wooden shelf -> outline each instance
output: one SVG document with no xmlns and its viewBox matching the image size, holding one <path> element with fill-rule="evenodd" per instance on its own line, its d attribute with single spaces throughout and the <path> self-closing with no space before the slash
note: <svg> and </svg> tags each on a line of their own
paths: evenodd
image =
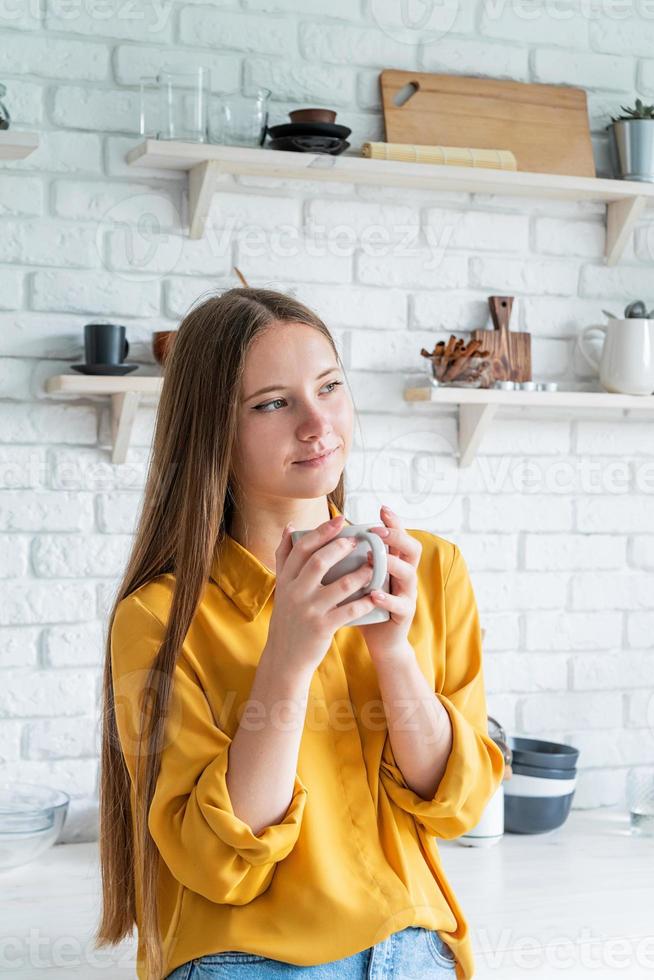
<svg viewBox="0 0 654 980">
<path fill-rule="evenodd" d="M 510 407 L 559 408 L 596 411 L 602 409 L 636 409 L 654 413 L 654 395 L 638 396 L 604 392 L 560 391 L 555 392 L 491 389 L 471 389 L 452 387 L 437 387 L 430 384 L 418 387 L 406 387 L 403 399 L 408 402 L 427 402 L 459 407 L 459 467 L 466 467 L 471 465 L 484 433 L 499 409 Z M 63 374 L 50 377 L 45 383 L 45 389 L 51 396 L 110 396 L 112 401 L 112 461 L 117 464 L 125 462 L 136 412 L 143 397 L 159 397 L 163 383 L 163 376 L 95 376 L 76 374 Z"/>
<path fill-rule="evenodd" d="M 130 166 L 189 172 L 189 236 L 194 239 L 202 237 L 211 203 L 221 174 L 240 174 L 374 185 L 419 188 L 437 191 L 455 191 L 605 202 L 607 206 L 606 263 L 611 266 L 617 262 L 636 221 L 645 207 L 654 205 L 654 183 L 491 169 L 378 160 L 350 154 L 335 156 L 213 144 L 147 139 L 127 153 L 126 160 Z"/>
<path fill-rule="evenodd" d="M 51 376 L 45 383 L 45 390 L 52 395 L 71 395 L 77 397 L 107 395 L 111 396 L 112 412 L 112 463 L 125 463 L 135 417 L 142 397 L 147 396 L 159 396 L 163 382 L 163 376 L 110 376 L 71 374 Z"/>
<path fill-rule="evenodd" d="M 15 131 L 11 129 L 0 131 L 0 159 L 12 160 L 25 158 L 35 150 L 39 144 L 39 133 Z"/>
<path fill-rule="evenodd" d="M 561 408 L 577 410 L 620 409 L 636 409 L 654 412 L 654 395 L 641 396 L 603 392 L 571 391 L 539 391 L 444 387 L 430 385 L 405 388 L 403 400 L 412 402 L 427 401 L 437 404 L 458 406 L 459 467 L 470 467 L 483 437 L 498 410 L 507 407 Z"/>
</svg>

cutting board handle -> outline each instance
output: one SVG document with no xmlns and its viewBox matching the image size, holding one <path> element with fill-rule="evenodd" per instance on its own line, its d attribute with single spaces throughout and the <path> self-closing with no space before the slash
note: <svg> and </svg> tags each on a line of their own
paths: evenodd
<svg viewBox="0 0 654 980">
<path fill-rule="evenodd" d="M 508 334 L 509 330 L 509 324 L 514 297 L 510 296 L 495 296 L 488 296 L 489 307 L 494 329 L 500 332 L 500 334 Z"/>
</svg>

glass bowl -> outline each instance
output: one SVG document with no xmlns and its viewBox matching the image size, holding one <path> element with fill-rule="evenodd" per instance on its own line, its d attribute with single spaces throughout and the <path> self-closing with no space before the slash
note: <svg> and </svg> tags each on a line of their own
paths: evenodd
<svg viewBox="0 0 654 980">
<path fill-rule="evenodd" d="M 272 93 L 269 88 L 260 87 L 252 97 L 240 94 L 212 95 L 209 105 L 209 130 L 210 142 L 214 144 L 260 147 L 264 144 L 267 131 L 269 112 L 269 100 Z"/>
<path fill-rule="evenodd" d="M 16 867 L 32 861 L 51 846 L 58 838 L 68 811 L 70 798 L 65 792 L 46 786 L 21 782 L 0 782 L 0 870 Z"/>
<path fill-rule="evenodd" d="M 493 379 L 491 357 L 472 355 L 467 360 L 456 377 L 450 380 L 443 377 L 444 369 L 439 358 L 430 357 L 431 373 L 430 381 L 433 386 L 440 387 L 469 387 L 486 388 L 491 387 Z"/>
</svg>

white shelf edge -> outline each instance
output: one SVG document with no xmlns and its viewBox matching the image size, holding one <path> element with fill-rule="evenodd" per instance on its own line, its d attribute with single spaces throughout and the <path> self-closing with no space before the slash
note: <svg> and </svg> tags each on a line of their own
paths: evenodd
<svg viewBox="0 0 654 980">
<path fill-rule="evenodd" d="M 28 132 L 9 130 L 0 130 L 0 160 L 10 160 L 23 159 L 32 153 L 39 146 L 39 134 L 35 132 Z"/>
<path fill-rule="evenodd" d="M 598 391 L 557 390 L 552 392 L 544 391 L 531 391 L 520 389 L 509 390 L 490 388 L 439 387 L 429 384 L 421 386 L 408 386 L 404 392 L 404 401 L 427 401 L 457 404 L 492 404 L 504 406 L 518 405 L 552 407 L 643 408 L 654 410 L 654 394 L 642 396 Z"/>
<path fill-rule="evenodd" d="M 471 466 L 484 435 L 501 407 L 526 407 L 588 409 L 638 409 L 654 413 L 654 395 L 639 396 L 606 392 L 571 391 L 539 391 L 444 387 L 428 386 L 408 386 L 404 391 L 404 401 L 413 403 L 424 402 L 458 407 L 459 468 Z"/>
<path fill-rule="evenodd" d="M 107 395 L 111 397 L 112 463 L 118 464 L 125 463 L 135 419 L 142 398 L 151 395 L 158 396 L 162 390 L 163 376 L 111 376 L 72 374 L 52 375 L 45 382 L 45 391 L 50 395 L 71 395 L 77 397 Z"/>
<path fill-rule="evenodd" d="M 50 394 L 99 395 L 110 395 L 128 392 L 136 392 L 142 395 L 159 394 L 163 383 L 163 376 L 141 376 L 132 374 L 124 376 L 69 374 L 62 374 L 49 377 L 45 383 L 45 390 Z"/>
<path fill-rule="evenodd" d="M 484 435 L 500 407 L 522 407 L 610 409 L 643 410 L 654 413 L 654 395 L 641 396 L 604 392 L 572 391 L 536 391 L 446 387 L 436 387 L 430 384 L 421 386 L 407 386 L 404 391 L 404 401 L 411 403 L 425 402 L 459 407 L 459 467 L 470 466 Z M 141 399 L 148 396 L 159 396 L 163 383 L 163 376 L 111 376 L 62 374 L 52 376 L 45 381 L 45 391 L 50 395 L 69 395 L 77 397 L 107 395 L 112 398 L 112 415 L 113 463 L 125 462 L 133 422 Z"/>
<path fill-rule="evenodd" d="M 617 262 L 635 222 L 645 207 L 654 205 L 654 183 L 531 172 L 379 160 L 352 154 L 338 155 L 296 153 L 259 147 L 222 146 L 217 144 L 147 139 L 127 152 L 126 159 L 129 166 L 190 172 L 189 202 L 190 210 L 189 233 L 192 238 L 202 237 L 209 208 L 220 174 L 249 175 L 428 189 L 502 194 L 512 196 L 539 196 L 552 199 L 595 200 L 607 203 L 606 264 L 611 265 Z"/>
</svg>

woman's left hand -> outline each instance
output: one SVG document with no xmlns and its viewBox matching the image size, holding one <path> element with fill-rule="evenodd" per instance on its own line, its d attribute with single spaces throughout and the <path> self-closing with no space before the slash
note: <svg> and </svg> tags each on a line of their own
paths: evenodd
<svg viewBox="0 0 654 980">
<path fill-rule="evenodd" d="M 374 606 L 388 610 L 390 618 L 384 622 L 359 625 L 358 629 L 362 632 L 373 661 L 386 661 L 405 656 L 408 646 L 408 632 L 415 614 L 417 594 L 417 569 L 423 546 L 406 531 L 398 516 L 385 506 L 380 509 L 383 526 L 369 528 L 374 533 L 378 533 L 389 549 L 387 556 L 389 579 L 389 592 L 372 593 Z M 367 560 L 372 570 L 371 552 Z"/>
</svg>

